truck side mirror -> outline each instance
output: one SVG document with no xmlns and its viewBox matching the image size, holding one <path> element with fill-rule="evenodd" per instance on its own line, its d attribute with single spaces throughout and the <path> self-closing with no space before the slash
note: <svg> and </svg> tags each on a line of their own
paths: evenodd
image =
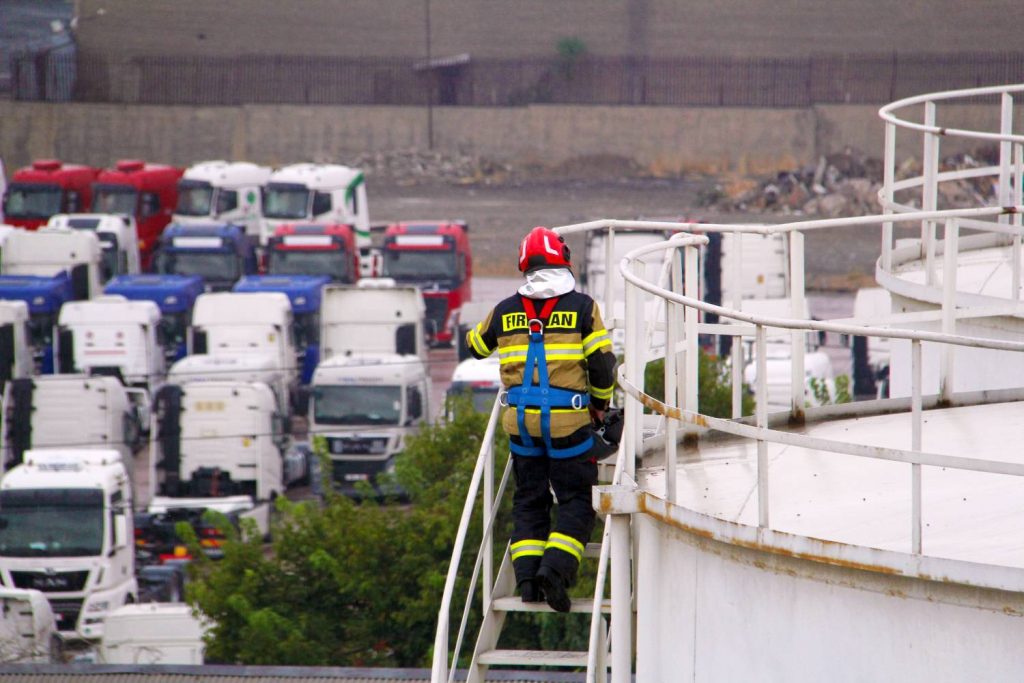
<svg viewBox="0 0 1024 683">
<path fill-rule="evenodd" d="M 73 330 L 66 328 L 59 328 L 57 336 L 57 343 L 58 347 L 57 358 L 57 372 L 62 373 L 72 373 L 76 372 L 74 357 L 74 341 Z"/>
<path fill-rule="evenodd" d="M 205 331 L 200 329 L 195 329 L 192 333 L 192 347 L 191 354 L 205 354 L 207 351 L 207 336 Z"/>
<path fill-rule="evenodd" d="M 79 264 L 72 267 L 70 273 L 72 292 L 72 300 L 79 301 L 84 301 L 90 299 L 89 270 L 89 264 Z"/>
<path fill-rule="evenodd" d="M 113 515 L 113 541 L 110 555 L 113 556 L 117 550 L 125 546 L 127 542 L 128 532 L 127 515 L 122 511 Z"/>
<path fill-rule="evenodd" d="M 399 326 L 396 331 L 396 341 L 395 345 L 396 351 L 399 355 L 417 355 L 416 327 L 414 323 L 407 323 Z"/>
</svg>

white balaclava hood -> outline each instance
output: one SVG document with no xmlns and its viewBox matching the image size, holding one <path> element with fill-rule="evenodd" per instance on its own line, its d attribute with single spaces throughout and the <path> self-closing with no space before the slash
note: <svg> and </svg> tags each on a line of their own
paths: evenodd
<svg viewBox="0 0 1024 683">
<path fill-rule="evenodd" d="M 525 273 L 526 281 L 518 290 L 519 294 L 531 299 L 546 299 L 568 293 L 575 288 L 576 282 L 571 270 L 566 267 L 554 267 L 550 268 L 538 268 Z"/>
</svg>

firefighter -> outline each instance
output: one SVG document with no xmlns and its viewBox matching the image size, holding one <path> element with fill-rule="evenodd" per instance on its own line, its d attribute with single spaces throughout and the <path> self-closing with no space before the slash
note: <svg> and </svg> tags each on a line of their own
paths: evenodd
<svg viewBox="0 0 1024 683">
<path fill-rule="evenodd" d="M 466 341 L 474 356 L 480 359 L 498 351 L 505 409 L 501 422 L 510 439 L 516 485 L 513 501 L 514 529 L 510 545 L 517 585 L 524 602 L 545 602 L 556 611 L 568 612 L 571 605 L 567 590 L 572 584 L 595 521 L 590 489 L 598 482 L 592 425 L 601 423 L 613 391 L 615 358 L 597 306 L 591 297 L 576 291 L 569 250 L 562 237 L 548 228 L 536 227 L 521 241 L 518 265 L 526 280 L 516 294 L 498 303 L 485 319 L 467 332 Z M 552 503 L 557 503 L 555 518 L 552 526 Z"/>
</svg>

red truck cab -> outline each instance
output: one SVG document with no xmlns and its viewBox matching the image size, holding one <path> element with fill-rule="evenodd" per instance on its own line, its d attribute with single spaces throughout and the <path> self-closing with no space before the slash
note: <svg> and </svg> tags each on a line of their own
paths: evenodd
<svg viewBox="0 0 1024 683">
<path fill-rule="evenodd" d="M 19 169 L 13 175 L 4 195 L 4 215 L 6 223 L 19 227 L 34 230 L 47 223 L 50 217 L 59 213 L 78 213 L 87 211 L 91 203 L 91 186 L 100 169 L 76 164 L 65 164 L 55 159 L 34 160 L 32 166 Z"/>
<path fill-rule="evenodd" d="M 385 230 L 383 242 L 383 275 L 400 283 L 417 285 L 423 293 L 427 319 L 426 324 L 429 341 L 436 346 L 450 346 L 457 331 L 462 305 L 471 299 L 472 258 L 466 222 L 448 220 L 402 222 L 390 225 Z"/>
<path fill-rule="evenodd" d="M 160 234 L 169 223 L 177 203 L 178 189 L 177 184 L 183 173 L 183 169 L 166 165 L 149 163 L 139 160 L 119 160 L 114 169 L 105 169 L 100 172 L 93 185 L 91 211 L 95 213 L 131 214 L 136 220 L 141 261 L 144 270 L 148 270 L 154 249 L 159 241 Z"/>
<path fill-rule="evenodd" d="M 265 272 L 272 275 L 324 275 L 339 283 L 354 283 L 359 277 L 359 251 L 356 246 L 355 234 L 351 226 L 343 224 L 287 224 L 278 226 L 268 242 L 265 252 Z"/>
</svg>

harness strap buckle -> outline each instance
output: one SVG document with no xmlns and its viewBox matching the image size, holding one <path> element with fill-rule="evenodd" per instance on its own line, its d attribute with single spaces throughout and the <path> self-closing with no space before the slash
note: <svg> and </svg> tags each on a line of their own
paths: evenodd
<svg viewBox="0 0 1024 683">
<path fill-rule="evenodd" d="M 540 319 L 536 318 L 533 318 L 528 321 L 528 325 L 529 331 L 533 334 L 543 333 L 544 325 Z"/>
<path fill-rule="evenodd" d="M 508 390 L 503 390 L 498 393 L 498 400 L 499 404 L 503 407 L 507 407 L 509 405 L 508 400 Z"/>
<path fill-rule="evenodd" d="M 580 410 L 584 407 L 583 394 L 574 394 L 571 400 L 571 404 L 573 409 Z"/>
</svg>

